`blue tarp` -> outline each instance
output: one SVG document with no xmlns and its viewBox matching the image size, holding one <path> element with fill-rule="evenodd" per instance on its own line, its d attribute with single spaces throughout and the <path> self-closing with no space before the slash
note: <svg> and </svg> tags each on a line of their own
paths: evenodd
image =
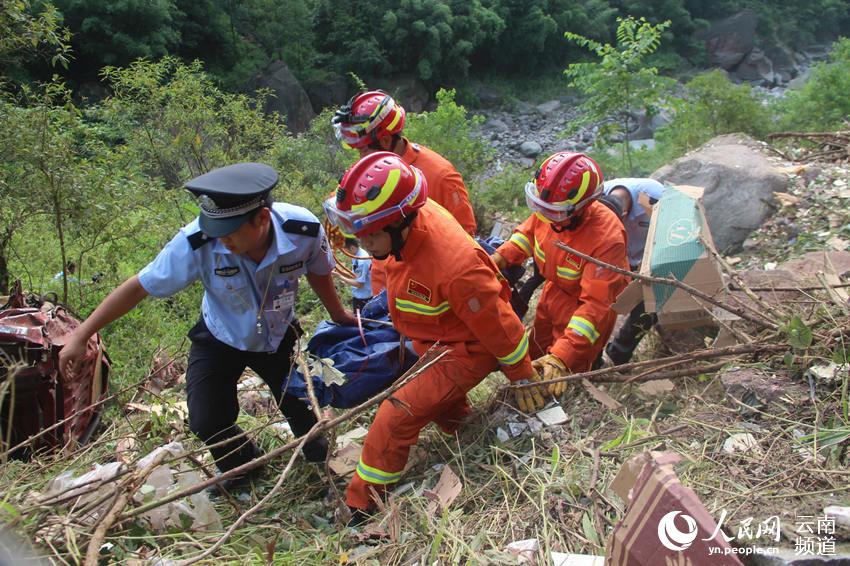
<svg viewBox="0 0 850 566">
<path fill-rule="evenodd" d="M 317 399 L 322 406 L 328 405 L 338 408 L 349 408 L 363 402 L 390 385 L 416 362 L 418 357 L 408 342 L 404 351 L 404 361 L 400 364 L 400 335 L 391 326 L 363 321 L 363 332 L 365 343 L 357 326 L 341 326 L 322 320 L 307 345 L 308 352 L 315 357 L 334 360 L 334 368 L 345 374 L 345 385 L 327 385 L 318 377 L 313 378 L 314 388 Z M 361 312 L 363 318 L 389 322 L 386 290 L 368 302 Z M 288 392 L 301 398 L 308 398 L 306 384 L 300 372 L 293 368 L 287 388 Z"/>
</svg>

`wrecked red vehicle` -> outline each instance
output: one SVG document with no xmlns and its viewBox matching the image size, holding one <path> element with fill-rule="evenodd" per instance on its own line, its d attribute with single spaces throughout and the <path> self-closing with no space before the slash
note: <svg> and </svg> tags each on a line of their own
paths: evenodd
<svg viewBox="0 0 850 566">
<path fill-rule="evenodd" d="M 85 443 L 91 436 L 99 421 L 106 397 L 110 363 L 99 336 L 95 335 L 88 342 L 86 359 L 75 377 L 63 376 L 59 370 L 58 358 L 65 339 L 81 322 L 64 307 L 52 304 L 32 295 L 26 296 L 22 293 L 20 282 L 16 282 L 5 305 L 0 305 L 0 452 L 10 451 L 13 458 L 25 458 L 38 451 L 56 449 L 68 443 Z"/>
</svg>

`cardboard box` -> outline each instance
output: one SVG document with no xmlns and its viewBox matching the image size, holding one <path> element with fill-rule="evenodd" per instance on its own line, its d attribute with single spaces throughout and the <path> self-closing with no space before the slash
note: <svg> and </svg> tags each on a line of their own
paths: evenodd
<svg viewBox="0 0 850 566">
<path fill-rule="evenodd" d="M 720 268 L 710 250 L 715 249 L 701 200 L 705 189 L 698 187 L 679 185 L 666 188 L 662 197 L 653 208 L 643 261 L 639 271 L 641 275 L 677 279 L 711 296 L 719 298 L 726 292 Z M 618 314 L 628 314 L 642 299 L 647 312 L 657 312 L 660 324 L 666 328 L 684 328 L 714 324 L 712 316 L 690 295 L 678 287 L 662 284 L 649 284 L 634 280 L 621 294 L 612 307 Z"/>
</svg>

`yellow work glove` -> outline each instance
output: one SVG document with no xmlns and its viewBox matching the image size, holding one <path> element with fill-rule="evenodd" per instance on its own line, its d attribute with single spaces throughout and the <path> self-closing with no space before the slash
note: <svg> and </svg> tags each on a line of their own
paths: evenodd
<svg viewBox="0 0 850 566">
<path fill-rule="evenodd" d="M 570 373 L 562 361 L 556 355 L 548 354 L 532 362 L 534 369 L 541 375 L 544 382 L 550 381 L 555 378 L 566 376 Z M 568 382 L 563 381 L 554 383 L 548 385 L 548 390 L 551 395 L 557 399 L 566 391 Z"/>
<path fill-rule="evenodd" d="M 543 396 L 543 389 L 541 385 L 540 387 L 531 387 L 514 390 L 516 403 L 519 409 L 525 413 L 532 413 L 541 409 L 545 406 L 546 402 Z M 541 383 L 541 378 L 535 370 L 531 377 L 526 380 L 522 380 L 517 384 L 534 383 Z"/>
</svg>

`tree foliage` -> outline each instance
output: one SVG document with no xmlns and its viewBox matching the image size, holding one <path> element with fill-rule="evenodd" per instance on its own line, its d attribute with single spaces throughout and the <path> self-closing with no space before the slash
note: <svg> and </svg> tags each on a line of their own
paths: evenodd
<svg viewBox="0 0 850 566">
<path fill-rule="evenodd" d="M 808 79 L 800 89 L 787 91 L 785 99 L 776 104 L 781 116 L 781 126 L 787 129 L 826 130 L 847 129 L 850 118 L 850 39 L 842 38 L 834 44 L 828 62 L 819 63 L 814 66 Z"/>
<path fill-rule="evenodd" d="M 573 85 L 587 97 L 581 105 L 582 116 L 576 123 L 581 125 L 615 118 L 600 128 L 599 140 L 604 143 L 625 138 L 623 149 L 629 169 L 631 165 L 628 138 L 636 112 L 641 111 L 649 115 L 654 114 L 664 94 L 670 85 L 670 80 L 659 76 L 656 68 L 645 63 L 647 57 L 658 49 L 662 31 L 671 25 L 669 21 L 654 25 L 642 19 L 629 18 L 618 19 L 615 45 L 602 43 L 572 32 L 565 32 L 566 38 L 589 50 L 598 57 L 597 61 L 570 64 L 565 72 Z"/>
<path fill-rule="evenodd" d="M 670 105 L 674 115 L 672 121 L 657 132 L 656 137 L 661 144 L 666 144 L 673 155 L 679 155 L 697 147 L 715 136 L 728 133 L 741 132 L 757 137 L 765 134 L 769 128 L 769 117 L 767 109 L 747 84 L 736 85 L 731 82 L 722 71 L 714 70 L 697 76 L 686 84 L 684 94 L 670 101 Z"/>
</svg>

